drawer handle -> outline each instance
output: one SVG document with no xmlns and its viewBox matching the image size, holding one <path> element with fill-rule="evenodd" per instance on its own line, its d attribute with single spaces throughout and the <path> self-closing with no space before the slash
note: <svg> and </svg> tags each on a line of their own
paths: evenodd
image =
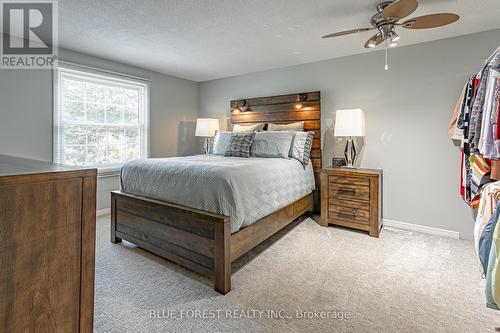
<svg viewBox="0 0 500 333">
<path fill-rule="evenodd" d="M 356 192 L 356 190 L 352 188 L 350 188 L 340 187 L 338 190 L 338 191 L 343 192 L 357 193 Z"/>
<path fill-rule="evenodd" d="M 357 210 L 353 210 L 349 212 L 350 211 L 340 210 L 339 213 L 339 215 L 344 215 L 354 217 L 358 216 L 357 215 Z"/>
</svg>

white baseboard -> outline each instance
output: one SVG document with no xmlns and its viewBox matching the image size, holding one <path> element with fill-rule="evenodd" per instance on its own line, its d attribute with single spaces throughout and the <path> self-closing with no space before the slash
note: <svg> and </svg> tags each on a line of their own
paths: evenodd
<svg viewBox="0 0 500 333">
<path fill-rule="evenodd" d="M 389 227 L 399 229 L 412 231 L 429 234 L 457 239 L 460 239 L 460 232 L 449 230 L 430 227 L 402 222 L 392 220 L 384 219 L 383 222 L 384 227 Z"/>
<path fill-rule="evenodd" d="M 96 216 L 98 217 L 110 214 L 111 213 L 111 209 L 109 208 L 105 208 L 107 209 L 99 210 L 96 212 Z"/>
</svg>

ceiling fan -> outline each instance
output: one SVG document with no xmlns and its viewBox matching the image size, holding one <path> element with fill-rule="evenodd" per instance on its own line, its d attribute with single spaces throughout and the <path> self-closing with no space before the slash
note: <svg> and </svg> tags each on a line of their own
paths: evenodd
<svg viewBox="0 0 500 333">
<path fill-rule="evenodd" d="M 373 27 L 367 28 L 361 28 L 328 34 L 321 38 L 328 38 L 337 37 L 356 33 L 377 30 L 379 31 L 365 42 L 365 48 L 373 48 L 384 42 L 386 46 L 386 69 L 388 69 L 387 62 L 387 45 L 393 47 L 397 45 L 397 42 L 400 38 L 394 28 L 401 27 L 408 29 L 425 29 L 438 27 L 447 25 L 455 22 L 459 19 L 458 15 L 451 13 L 439 13 L 415 17 L 401 22 L 399 21 L 412 14 L 418 8 L 418 2 L 415 0 L 396 0 L 394 1 L 384 1 L 377 5 L 377 13 L 371 17 L 370 22 Z"/>
</svg>

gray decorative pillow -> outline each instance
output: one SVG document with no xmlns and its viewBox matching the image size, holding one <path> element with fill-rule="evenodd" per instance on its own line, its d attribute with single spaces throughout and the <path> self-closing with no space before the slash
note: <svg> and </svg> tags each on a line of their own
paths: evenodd
<svg viewBox="0 0 500 333">
<path fill-rule="evenodd" d="M 309 163 L 313 140 L 314 136 L 314 132 L 310 131 L 311 132 L 296 132 L 294 136 L 293 141 L 290 152 L 290 156 L 298 160 L 305 165 Z"/>
<path fill-rule="evenodd" d="M 230 132 L 216 132 L 215 138 L 214 139 L 213 150 L 213 154 L 216 155 L 225 155 L 225 152 L 230 142 L 232 133 Z"/>
<path fill-rule="evenodd" d="M 265 125 L 264 123 L 258 123 L 256 124 L 249 124 L 243 125 L 235 124 L 233 127 L 233 133 L 250 133 L 255 132 L 262 131 Z"/>
<path fill-rule="evenodd" d="M 264 132 L 259 132 L 255 134 L 255 138 L 252 147 L 252 156 L 260 157 L 275 158 L 288 158 L 294 134 L 293 132 L 285 131 L 268 131 Z"/>
<path fill-rule="evenodd" d="M 277 124 L 269 123 L 268 126 L 268 130 L 271 131 L 304 131 L 304 122 L 294 122 L 296 123 L 284 124 Z"/>
<path fill-rule="evenodd" d="M 243 134 L 237 134 L 233 133 L 231 137 L 230 143 L 225 152 L 225 157 L 241 157 L 250 158 L 250 152 L 253 141 L 254 141 L 255 133 Z"/>
</svg>

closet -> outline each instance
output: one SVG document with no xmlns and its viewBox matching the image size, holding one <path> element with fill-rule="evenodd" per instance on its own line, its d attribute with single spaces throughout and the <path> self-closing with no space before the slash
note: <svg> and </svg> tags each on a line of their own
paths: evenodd
<svg viewBox="0 0 500 333">
<path fill-rule="evenodd" d="M 448 131 L 449 137 L 459 145 L 461 154 L 460 194 L 466 203 L 470 205 L 475 217 L 474 236 L 474 243 L 483 278 L 486 278 L 486 306 L 500 311 L 500 225 L 498 221 L 500 217 L 500 94 L 500 46 L 486 61 L 479 72 L 468 79 L 455 106 Z"/>
</svg>

